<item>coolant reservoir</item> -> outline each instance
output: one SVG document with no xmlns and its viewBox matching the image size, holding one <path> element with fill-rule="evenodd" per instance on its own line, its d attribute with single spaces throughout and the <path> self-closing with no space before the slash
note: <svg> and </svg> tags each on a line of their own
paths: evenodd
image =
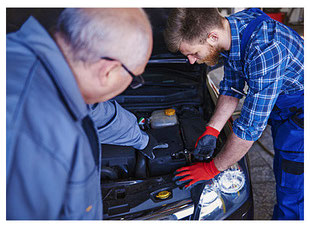
<svg viewBox="0 0 310 228">
<path fill-rule="evenodd" d="M 163 110 L 157 110 L 153 112 L 152 113 L 150 118 L 151 126 L 151 127 L 155 129 L 157 128 L 161 128 L 165 127 L 172 126 L 176 125 L 178 123 L 176 114 L 175 109 L 167 109 Z"/>
</svg>

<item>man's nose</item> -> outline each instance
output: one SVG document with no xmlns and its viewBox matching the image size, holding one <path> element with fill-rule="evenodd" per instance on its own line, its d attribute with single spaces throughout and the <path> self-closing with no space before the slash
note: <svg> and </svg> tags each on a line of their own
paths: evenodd
<svg viewBox="0 0 310 228">
<path fill-rule="evenodd" d="M 190 64 L 194 64 L 196 62 L 197 58 L 193 57 L 195 56 L 189 55 L 187 57 L 190 63 Z"/>
</svg>

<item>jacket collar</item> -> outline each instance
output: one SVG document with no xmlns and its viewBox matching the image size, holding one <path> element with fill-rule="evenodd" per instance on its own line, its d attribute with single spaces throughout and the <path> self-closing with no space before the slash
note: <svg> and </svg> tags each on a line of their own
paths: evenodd
<svg viewBox="0 0 310 228">
<path fill-rule="evenodd" d="M 74 76 L 62 53 L 58 47 L 55 42 L 45 29 L 40 24 L 34 17 L 30 17 L 23 25 L 19 31 L 17 32 L 18 36 L 22 37 L 21 42 L 35 53 L 45 66 L 49 72 L 59 90 L 63 96 L 64 101 L 67 105 L 71 112 L 78 121 L 85 117 L 88 113 L 89 107 L 85 102 L 80 91 Z"/>
</svg>

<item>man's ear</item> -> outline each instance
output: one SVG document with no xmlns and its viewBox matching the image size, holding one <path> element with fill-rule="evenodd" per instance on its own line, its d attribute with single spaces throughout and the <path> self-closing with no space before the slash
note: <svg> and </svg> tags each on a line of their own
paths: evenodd
<svg viewBox="0 0 310 228">
<path fill-rule="evenodd" d="M 111 72 L 115 70 L 117 68 L 121 66 L 121 64 L 119 61 L 115 60 L 108 60 L 102 59 L 98 62 L 99 66 L 99 75 L 98 73 L 99 81 L 100 85 L 106 85 L 111 75 Z"/>
<path fill-rule="evenodd" d="M 208 35 L 207 42 L 212 46 L 217 46 L 219 38 L 218 34 L 216 32 L 212 32 Z"/>
</svg>

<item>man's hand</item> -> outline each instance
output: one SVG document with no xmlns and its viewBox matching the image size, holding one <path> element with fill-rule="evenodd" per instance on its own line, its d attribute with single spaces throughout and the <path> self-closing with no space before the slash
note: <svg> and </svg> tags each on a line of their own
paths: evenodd
<svg viewBox="0 0 310 228">
<path fill-rule="evenodd" d="M 193 153 L 196 159 L 200 160 L 201 161 L 210 158 L 213 154 L 216 147 L 216 141 L 218 136 L 220 132 L 214 128 L 210 126 L 206 126 L 206 131 L 198 138 L 196 143 L 194 152 Z"/>
<path fill-rule="evenodd" d="M 208 180 L 214 178 L 217 174 L 221 173 L 220 172 L 216 167 L 213 160 L 212 161 L 208 163 L 202 162 L 196 163 L 190 166 L 184 167 L 181 168 L 176 171 L 177 173 L 173 179 L 176 183 L 176 184 L 181 186 L 185 185 L 185 188 L 191 187 L 199 182 Z"/>
<path fill-rule="evenodd" d="M 158 144 L 157 140 L 150 134 L 148 132 L 149 140 L 147 146 L 142 150 L 139 151 L 146 157 L 150 159 L 154 159 L 155 157 L 154 152 L 153 154 L 154 146 L 155 148 Z"/>
</svg>

